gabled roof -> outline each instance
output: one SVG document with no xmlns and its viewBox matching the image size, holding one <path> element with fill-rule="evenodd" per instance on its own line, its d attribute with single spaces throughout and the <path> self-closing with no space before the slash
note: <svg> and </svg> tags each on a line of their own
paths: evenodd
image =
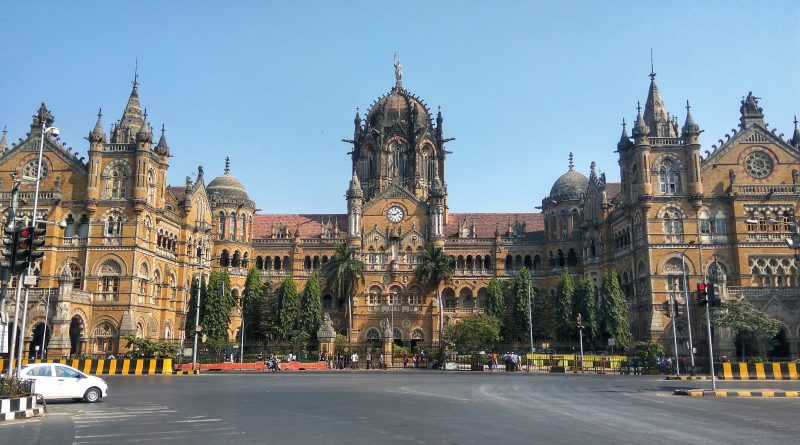
<svg viewBox="0 0 800 445">
<path fill-rule="evenodd" d="M 364 206 L 364 210 L 367 210 L 378 202 L 380 202 L 384 199 L 398 198 L 403 199 L 408 199 L 415 203 L 424 209 L 428 209 L 428 204 L 420 200 L 410 191 L 402 185 L 396 182 L 391 182 L 387 187 L 378 194 L 372 197 Z"/>
<path fill-rule="evenodd" d="M 706 170 L 712 167 L 717 161 L 734 147 L 739 144 L 746 143 L 774 144 L 780 147 L 800 160 L 800 152 L 794 147 L 777 135 L 758 124 L 754 124 L 746 128 L 737 130 L 729 139 L 724 142 L 712 152 L 707 152 L 708 156 L 701 161 L 701 170 Z"/>
</svg>

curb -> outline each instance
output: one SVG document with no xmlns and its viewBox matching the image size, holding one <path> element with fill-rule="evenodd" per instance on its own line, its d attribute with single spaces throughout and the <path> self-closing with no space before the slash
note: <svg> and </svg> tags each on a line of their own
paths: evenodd
<svg viewBox="0 0 800 445">
<path fill-rule="evenodd" d="M 676 389 L 673 393 L 673 395 L 689 396 L 694 397 L 755 397 L 778 398 L 796 398 L 800 397 L 800 391 L 777 391 L 767 390 L 751 391 L 743 390 L 733 391 L 721 390 L 683 389 Z"/>
<path fill-rule="evenodd" d="M 682 381 L 693 380 L 708 380 L 711 378 L 707 376 L 667 376 L 666 375 L 665 380 L 678 380 Z"/>
<path fill-rule="evenodd" d="M 39 408 L 28 409 L 28 410 L 6 413 L 0 414 L 0 421 L 18 420 L 31 418 L 34 417 L 39 417 L 43 415 L 44 411 L 44 407 L 37 407 Z"/>
<path fill-rule="evenodd" d="M 195 371 L 189 370 L 185 371 L 181 370 L 177 370 L 172 373 L 172 375 L 198 375 L 200 374 L 200 370 L 193 370 Z"/>
</svg>

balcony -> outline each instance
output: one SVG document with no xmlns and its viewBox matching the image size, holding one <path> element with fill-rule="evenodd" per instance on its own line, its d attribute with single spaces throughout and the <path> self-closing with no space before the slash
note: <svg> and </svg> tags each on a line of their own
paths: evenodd
<svg viewBox="0 0 800 445">
<path fill-rule="evenodd" d="M 454 276 L 463 277 L 490 277 L 494 275 L 494 271 L 489 269 L 454 269 Z"/>
<path fill-rule="evenodd" d="M 759 185 L 733 185 L 733 193 L 740 195 L 756 195 L 754 196 L 763 195 L 781 195 L 792 196 L 796 195 L 795 187 L 791 184 L 778 184 L 772 185 L 763 184 Z"/>
<path fill-rule="evenodd" d="M 792 297 L 800 295 L 800 288 L 796 287 L 755 287 L 733 286 L 726 286 L 726 293 L 729 298 L 735 298 L 744 297 L 749 300 L 754 299 L 758 300 L 763 299 L 768 299 L 773 297 Z"/>
<path fill-rule="evenodd" d="M 83 247 L 87 245 L 88 238 L 84 237 L 83 238 L 75 237 L 71 237 L 67 238 L 62 238 L 62 246 L 77 247 Z"/>
</svg>

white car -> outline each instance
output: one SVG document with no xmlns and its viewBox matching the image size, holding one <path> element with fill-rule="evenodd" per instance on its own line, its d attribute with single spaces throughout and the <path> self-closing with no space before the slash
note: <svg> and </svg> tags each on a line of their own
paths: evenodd
<svg viewBox="0 0 800 445">
<path fill-rule="evenodd" d="M 82 400 L 93 403 L 108 395 L 108 385 L 103 379 L 83 373 L 72 367 L 57 363 L 38 363 L 36 364 L 28 364 L 21 369 L 20 378 L 24 380 L 29 379 L 34 381 L 32 393 L 40 394 L 46 399 L 67 399 Z"/>
</svg>

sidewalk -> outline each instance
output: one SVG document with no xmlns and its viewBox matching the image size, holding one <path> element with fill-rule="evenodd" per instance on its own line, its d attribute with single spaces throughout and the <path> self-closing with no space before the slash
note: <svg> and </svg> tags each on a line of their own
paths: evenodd
<svg viewBox="0 0 800 445">
<path fill-rule="evenodd" d="M 799 391 L 762 390 L 714 390 L 692 389 L 675 389 L 672 395 L 678 395 L 696 397 L 748 397 L 797 398 Z"/>
</svg>

